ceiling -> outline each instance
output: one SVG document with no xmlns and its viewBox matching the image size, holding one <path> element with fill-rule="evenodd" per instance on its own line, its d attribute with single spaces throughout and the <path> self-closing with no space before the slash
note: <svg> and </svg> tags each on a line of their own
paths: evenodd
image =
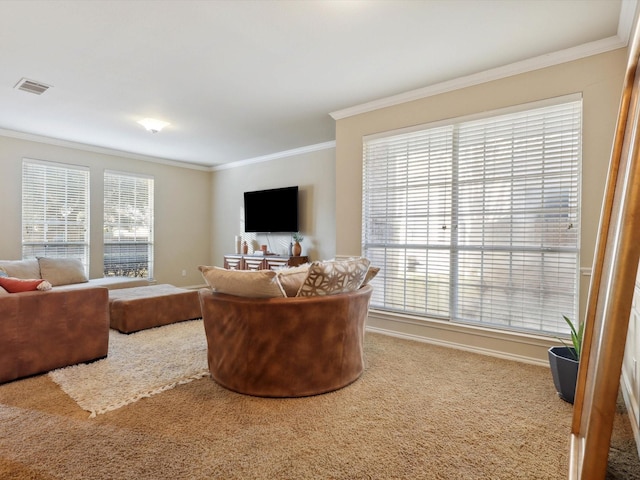
<svg viewBox="0 0 640 480">
<path fill-rule="evenodd" d="M 410 0 L 238 1 L 216 0 L 112 1 L 4 0 L 0 2 L 0 134 L 46 140 L 72 142 L 197 165 L 212 166 L 258 158 L 335 141 L 335 118 L 381 105 L 381 99 L 424 94 L 436 86 L 444 87 L 457 79 L 487 78 L 488 72 L 496 74 L 560 61 L 625 46 L 637 0 Z M 40 96 L 13 88 L 23 77 L 52 86 Z M 171 122 L 161 133 L 151 134 L 135 122 L 147 116 Z"/>
</svg>

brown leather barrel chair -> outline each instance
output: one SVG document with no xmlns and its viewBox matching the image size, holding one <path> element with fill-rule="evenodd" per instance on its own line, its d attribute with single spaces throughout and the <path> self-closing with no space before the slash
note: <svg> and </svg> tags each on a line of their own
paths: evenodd
<svg viewBox="0 0 640 480">
<path fill-rule="evenodd" d="M 364 370 L 364 331 L 372 290 L 370 285 L 353 292 L 326 296 L 259 299 L 228 295 L 205 289 L 199 291 L 200 300 L 208 346 L 208 363 L 211 375 L 217 383 L 235 392 L 263 397 L 297 397 L 321 394 L 339 389 L 357 380 Z"/>
</svg>

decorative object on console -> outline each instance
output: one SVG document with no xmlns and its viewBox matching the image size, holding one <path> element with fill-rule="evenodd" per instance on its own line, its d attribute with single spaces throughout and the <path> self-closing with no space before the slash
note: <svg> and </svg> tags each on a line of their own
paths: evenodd
<svg viewBox="0 0 640 480">
<path fill-rule="evenodd" d="M 293 245 L 292 250 L 293 256 L 300 256 L 302 251 L 301 244 L 300 244 L 304 239 L 304 237 L 299 233 L 301 232 L 295 232 L 291 235 L 295 243 Z"/>
<path fill-rule="evenodd" d="M 242 253 L 242 241 L 241 236 L 237 235 L 235 237 L 235 253 L 238 254 Z"/>
<path fill-rule="evenodd" d="M 246 241 L 244 241 L 242 245 L 242 253 L 246 255 L 248 252 L 248 245 Z"/>
</svg>

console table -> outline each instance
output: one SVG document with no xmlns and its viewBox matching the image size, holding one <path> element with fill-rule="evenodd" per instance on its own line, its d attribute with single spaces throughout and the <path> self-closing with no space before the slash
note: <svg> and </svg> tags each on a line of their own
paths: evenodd
<svg viewBox="0 0 640 480">
<path fill-rule="evenodd" d="M 224 256 L 224 268 L 235 270 L 263 270 L 274 269 L 289 266 L 297 266 L 309 262 L 308 256 L 290 256 L 270 255 L 230 254 Z"/>
</svg>

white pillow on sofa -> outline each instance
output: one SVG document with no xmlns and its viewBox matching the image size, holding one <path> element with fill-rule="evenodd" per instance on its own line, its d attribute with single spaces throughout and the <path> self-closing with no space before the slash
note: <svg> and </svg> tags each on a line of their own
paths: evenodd
<svg viewBox="0 0 640 480">
<path fill-rule="evenodd" d="M 11 277 L 25 279 L 34 279 L 41 278 L 39 264 L 37 258 L 32 259 L 18 260 L 6 260 L 0 261 L 0 267 Z"/>
<path fill-rule="evenodd" d="M 203 266 L 198 266 L 207 284 L 216 292 L 245 297 L 260 298 L 285 297 L 285 294 L 278 281 L 276 272 L 272 270 L 259 270 L 255 271 L 245 270 L 230 270 L 219 267 Z"/>
<path fill-rule="evenodd" d="M 38 257 L 38 261 L 40 266 L 40 277 L 50 282 L 52 286 L 57 286 L 88 282 L 84 267 L 81 261 L 75 258 L 60 258 Z"/>
</svg>

